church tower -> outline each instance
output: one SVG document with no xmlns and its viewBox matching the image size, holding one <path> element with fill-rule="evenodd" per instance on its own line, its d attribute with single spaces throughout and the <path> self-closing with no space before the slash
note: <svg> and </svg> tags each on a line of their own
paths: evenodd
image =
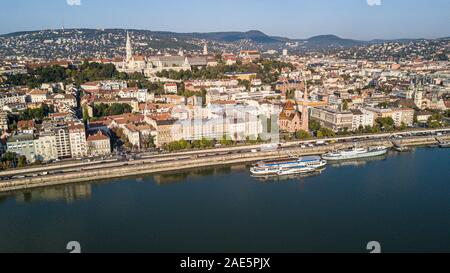
<svg viewBox="0 0 450 273">
<path fill-rule="evenodd" d="M 208 51 L 207 44 L 205 41 L 203 52 L 203 55 L 208 55 Z"/>
<path fill-rule="evenodd" d="M 132 46 L 129 34 L 127 31 L 126 49 L 126 62 L 130 62 L 133 56 L 132 50 Z"/>
<path fill-rule="evenodd" d="M 304 84 L 305 88 L 304 97 L 302 108 L 302 122 L 301 126 L 303 131 L 309 132 L 309 126 L 308 99 L 308 88 L 306 78 L 304 78 Z"/>
<path fill-rule="evenodd" d="M 423 103 L 423 92 L 422 88 L 417 88 L 414 95 L 414 102 L 416 106 L 420 109 L 422 109 Z"/>
</svg>

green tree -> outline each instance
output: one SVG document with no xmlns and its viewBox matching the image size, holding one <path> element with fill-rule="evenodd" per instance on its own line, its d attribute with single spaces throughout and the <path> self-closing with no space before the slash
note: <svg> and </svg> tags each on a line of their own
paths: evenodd
<svg viewBox="0 0 450 273">
<path fill-rule="evenodd" d="M 377 117 L 376 122 L 381 130 L 386 131 L 393 131 L 394 129 L 394 124 L 395 124 L 394 120 L 390 117 L 385 117 L 387 118 L 378 118 Z"/>
<path fill-rule="evenodd" d="M 311 131 L 316 132 L 320 130 L 321 129 L 321 125 L 320 124 L 317 120 L 313 119 L 312 118 L 309 122 L 309 127 Z"/>
<path fill-rule="evenodd" d="M 344 100 L 343 105 L 343 110 L 346 111 L 347 111 L 349 107 L 348 102 L 347 100 Z"/>
<path fill-rule="evenodd" d="M 233 145 L 233 142 L 230 138 L 229 140 L 225 134 L 224 134 L 222 138 L 219 143 L 224 146 L 229 146 Z"/>
<path fill-rule="evenodd" d="M 155 142 L 155 138 L 154 136 L 150 134 L 147 139 L 145 143 L 146 148 L 148 148 L 152 149 L 156 147 Z"/>
<path fill-rule="evenodd" d="M 309 132 L 302 130 L 300 130 L 295 132 L 295 138 L 300 140 L 304 140 L 311 139 L 311 136 Z"/>
<path fill-rule="evenodd" d="M 93 113 L 95 117 L 101 117 L 115 115 L 121 115 L 125 113 L 131 113 L 132 111 L 132 106 L 128 104 L 124 103 L 114 103 L 110 105 L 109 105 L 103 103 L 94 105 Z"/>
<path fill-rule="evenodd" d="M 83 109 L 83 122 L 86 123 L 87 123 L 87 122 L 89 119 L 90 118 L 89 115 L 87 106 L 84 106 Z"/>
<path fill-rule="evenodd" d="M 7 152 L 3 154 L 1 159 L 3 167 L 6 168 L 15 168 L 17 165 L 17 161 L 18 157 L 16 153 L 12 152 Z"/>
<path fill-rule="evenodd" d="M 17 166 L 20 167 L 25 167 L 27 164 L 27 160 L 25 156 L 21 155 L 20 157 L 19 155 L 18 162 Z"/>
<path fill-rule="evenodd" d="M 324 128 L 319 129 L 318 133 L 317 131 L 317 137 L 319 138 L 326 137 L 330 138 L 328 137 L 335 137 L 336 135 L 336 133 L 330 129 L 328 128 L 322 127 Z"/>
</svg>

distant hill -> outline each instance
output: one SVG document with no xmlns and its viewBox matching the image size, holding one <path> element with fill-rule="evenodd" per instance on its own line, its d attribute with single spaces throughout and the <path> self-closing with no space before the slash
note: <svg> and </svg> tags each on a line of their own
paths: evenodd
<svg viewBox="0 0 450 273">
<path fill-rule="evenodd" d="M 269 36 L 260 31 L 254 30 L 244 32 L 223 32 L 201 33 L 193 33 L 187 35 L 192 35 L 193 38 L 197 38 L 209 40 L 213 40 L 225 42 L 235 42 L 241 40 L 250 40 L 257 43 L 277 43 L 281 41 L 277 38 Z"/>
<path fill-rule="evenodd" d="M 312 48 L 317 48 L 338 47 L 344 47 L 344 48 L 356 46 L 366 44 L 366 42 L 365 41 L 361 41 L 341 38 L 335 35 L 323 35 L 315 36 L 305 40 L 301 40 L 306 42 L 306 46 Z"/>
<path fill-rule="evenodd" d="M 51 54 L 55 57 L 99 56 L 119 56 L 123 55 L 125 36 L 126 31 L 131 32 L 133 36 L 139 36 L 138 41 L 134 43 L 135 52 L 154 54 L 160 51 L 178 51 L 181 47 L 185 50 L 194 50 L 201 51 L 203 46 L 200 40 L 216 42 L 209 47 L 211 51 L 250 49 L 266 50 L 275 49 L 279 51 L 287 46 L 286 43 L 298 43 L 298 46 L 291 46 L 291 51 L 309 51 L 337 49 L 391 42 L 407 43 L 425 39 L 408 39 L 386 40 L 378 39 L 366 41 L 342 38 L 331 34 L 314 36 L 307 39 L 294 39 L 269 35 L 257 30 L 252 30 L 244 32 L 235 31 L 223 32 L 212 32 L 202 33 L 198 32 L 186 33 L 179 33 L 167 31 L 159 31 L 132 29 L 82 29 L 24 31 L 0 35 L 0 56 L 32 56 L 45 58 Z M 77 41 L 76 43 L 64 43 L 64 40 Z M 8 47 L 1 47 L 3 43 L 8 44 Z M 435 40 L 449 40 L 448 37 Z M 39 51 L 34 47 L 38 45 Z"/>
</svg>

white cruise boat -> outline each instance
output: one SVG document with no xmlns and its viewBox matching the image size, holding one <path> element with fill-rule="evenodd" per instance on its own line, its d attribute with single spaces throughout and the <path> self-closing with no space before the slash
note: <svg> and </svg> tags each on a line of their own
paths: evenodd
<svg viewBox="0 0 450 273">
<path fill-rule="evenodd" d="M 262 161 L 255 164 L 250 168 L 250 172 L 254 175 L 258 176 L 259 174 L 264 176 L 269 175 L 279 175 L 280 173 L 293 168 L 307 168 L 318 169 L 323 167 L 326 165 L 326 161 L 321 159 L 320 156 L 307 156 L 303 157 L 292 157 L 288 158 L 269 161 Z"/>
<path fill-rule="evenodd" d="M 301 174 L 309 173 L 317 171 L 317 169 L 316 168 L 308 167 L 292 167 L 294 168 L 283 169 L 277 172 L 277 175 L 281 176 L 284 175 Z"/>
<path fill-rule="evenodd" d="M 388 148 L 384 146 L 378 146 L 380 147 L 359 148 L 355 147 L 351 149 L 347 150 L 342 150 L 330 152 L 322 155 L 322 158 L 329 161 L 334 161 L 352 159 L 371 157 L 383 155 L 387 153 L 388 152 Z"/>
</svg>

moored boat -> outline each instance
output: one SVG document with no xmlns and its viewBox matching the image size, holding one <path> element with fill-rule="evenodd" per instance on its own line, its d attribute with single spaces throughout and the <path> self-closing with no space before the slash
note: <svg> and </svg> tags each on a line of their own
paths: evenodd
<svg viewBox="0 0 450 273">
<path fill-rule="evenodd" d="M 281 172 L 293 168 L 305 168 L 318 169 L 323 167 L 326 165 L 326 161 L 321 159 L 320 156 L 307 156 L 303 157 L 291 157 L 283 159 L 274 160 L 266 161 L 261 161 L 255 164 L 250 168 L 250 172 L 254 175 L 277 175 Z"/>
<path fill-rule="evenodd" d="M 396 151 L 401 152 L 405 152 L 410 151 L 410 148 L 406 146 L 393 146 L 393 149 Z"/>
<path fill-rule="evenodd" d="M 388 148 L 384 146 L 379 146 L 375 147 L 361 148 L 353 147 L 352 149 L 344 150 L 333 151 L 322 155 L 322 158 L 328 161 L 333 161 L 362 158 L 378 156 L 386 154 L 388 152 Z"/>
<path fill-rule="evenodd" d="M 317 169 L 315 168 L 309 167 L 305 167 L 299 166 L 301 167 L 296 167 L 279 170 L 277 174 L 280 176 L 284 175 L 301 174 L 309 173 L 317 171 Z"/>
<path fill-rule="evenodd" d="M 439 144 L 439 147 L 442 148 L 449 148 L 450 146 L 450 142 L 443 142 Z"/>
</svg>

